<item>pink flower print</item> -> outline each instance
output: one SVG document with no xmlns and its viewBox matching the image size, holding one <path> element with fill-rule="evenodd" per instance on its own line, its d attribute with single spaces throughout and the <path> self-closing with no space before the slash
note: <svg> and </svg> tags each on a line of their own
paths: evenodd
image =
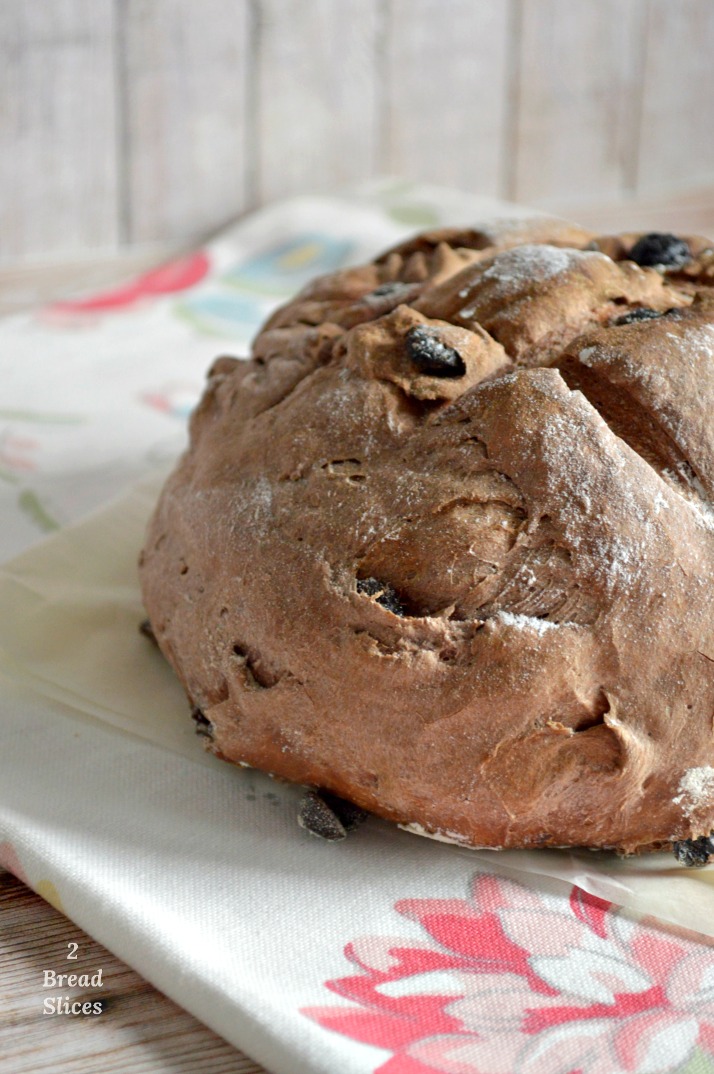
<svg viewBox="0 0 714 1074">
<path fill-rule="evenodd" d="M 16 850 L 12 843 L 8 841 L 4 841 L 0 843 L 0 865 L 11 873 L 24 883 L 30 885 Z"/>
<path fill-rule="evenodd" d="M 93 314 L 115 311 L 132 306 L 143 299 L 156 298 L 186 290 L 196 285 L 206 276 L 210 268 L 210 259 L 206 252 L 198 251 L 163 265 L 142 275 L 125 285 L 84 298 L 54 303 L 49 308 L 49 312 L 55 314 Z"/>
<path fill-rule="evenodd" d="M 34 456 L 40 444 L 35 440 L 6 430 L 0 434 L 0 467 L 10 472 L 28 472 L 36 469 Z"/>
<path fill-rule="evenodd" d="M 573 887 L 570 899 L 537 891 L 498 877 L 476 876 L 468 899 L 416 899 L 397 902 L 395 911 L 419 923 L 426 935 L 418 940 L 395 937 L 365 937 L 348 945 L 345 954 L 359 968 L 357 974 L 325 983 L 353 1006 L 310 1007 L 302 1012 L 325 1027 L 394 1053 L 374 1074 L 673 1074 L 699 1058 L 708 1068 L 714 1055 L 714 953 L 711 941 L 677 930 L 664 931 L 652 922 L 635 922 L 603 901 Z"/>
<path fill-rule="evenodd" d="M 199 400 L 201 393 L 201 386 L 197 384 L 191 384 L 183 382 L 167 383 L 156 389 L 142 393 L 139 397 L 142 402 L 156 410 L 171 416 L 183 420 L 187 419 Z"/>
</svg>

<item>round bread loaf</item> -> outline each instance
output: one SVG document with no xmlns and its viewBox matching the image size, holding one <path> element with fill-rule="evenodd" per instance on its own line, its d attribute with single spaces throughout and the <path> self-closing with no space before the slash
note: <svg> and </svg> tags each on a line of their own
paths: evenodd
<svg viewBox="0 0 714 1074">
<path fill-rule="evenodd" d="M 714 254 L 707 239 L 656 234 L 598 237 L 558 220 L 422 233 L 369 264 L 318 279 L 272 316 L 255 340 L 251 361 L 218 358 L 191 422 L 190 446 L 164 488 L 140 556 L 143 592 L 154 635 L 184 686 L 207 744 L 217 755 L 330 793 L 421 833 L 477 847 L 588 846 L 630 852 L 707 836 L 714 824 Z"/>
</svg>

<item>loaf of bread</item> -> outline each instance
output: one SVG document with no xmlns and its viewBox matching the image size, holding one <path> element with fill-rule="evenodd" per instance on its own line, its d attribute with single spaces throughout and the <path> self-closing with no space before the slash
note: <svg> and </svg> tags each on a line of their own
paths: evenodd
<svg viewBox="0 0 714 1074">
<path fill-rule="evenodd" d="M 474 847 L 586 846 L 630 853 L 677 843 L 683 861 L 707 860 L 714 812 L 714 251 L 707 239 L 657 234 L 598 237 L 562 221 L 543 219 L 421 234 L 370 263 L 318 279 L 272 316 L 255 340 L 250 361 L 219 357 L 191 422 L 190 445 L 164 489 L 148 530 L 140 568 L 145 605 L 158 643 L 184 686 L 209 749 L 228 761 L 256 767 L 427 834 Z"/>
</svg>

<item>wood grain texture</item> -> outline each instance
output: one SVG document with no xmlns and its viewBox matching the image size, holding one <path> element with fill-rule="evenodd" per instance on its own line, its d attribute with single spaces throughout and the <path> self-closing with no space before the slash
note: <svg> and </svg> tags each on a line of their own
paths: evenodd
<svg viewBox="0 0 714 1074">
<path fill-rule="evenodd" d="M 383 136 L 382 171 L 419 180 L 456 185 L 478 194 L 497 195 L 502 192 L 506 150 L 508 146 L 509 81 L 508 52 L 511 3 L 500 0 L 450 0 L 446 6 L 442 0 L 388 0 L 384 53 Z"/>
<path fill-rule="evenodd" d="M 263 1074 L 267 1073 L 163 995 L 4 870 L 0 869 L 0 1070 L 9 1074 L 99 1074 L 198 1074 Z M 100 967 L 104 973 L 102 989 L 43 988 L 43 970 L 94 974 Z M 94 1002 L 101 999 L 105 1007 L 100 1015 L 44 1015 L 44 997 L 58 995 Z M 77 961 L 67 961 L 69 942 L 78 943 Z"/>
<path fill-rule="evenodd" d="M 647 44 L 637 177 L 638 192 L 642 192 L 691 187 L 711 181 L 714 174 L 714 5 L 711 0 L 686 0 L 675 5 L 668 0 L 648 0 Z"/>
<path fill-rule="evenodd" d="M 246 207 L 247 91 L 249 80 L 249 0 L 123 0 L 119 8 L 118 40 L 122 55 L 121 98 L 126 189 L 123 208 L 125 238 L 131 243 L 201 236 Z"/>
<path fill-rule="evenodd" d="M 714 239 L 714 184 L 684 193 L 662 197 L 655 196 L 631 198 L 617 202 L 579 205 L 577 209 L 577 222 L 587 228 L 602 234 L 630 231 L 657 231 L 685 235 L 700 235 Z M 570 207 L 554 205 L 554 210 L 566 216 Z"/>
<path fill-rule="evenodd" d="M 256 193 L 259 203 L 290 194 L 326 191 L 373 176 L 377 171 L 378 117 L 379 99 L 377 67 L 379 21 L 377 0 L 259 0 L 258 47 L 258 66 L 255 103 L 258 140 L 256 151 Z"/>
<path fill-rule="evenodd" d="M 580 202 L 617 203 L 625 194 L 664 197 L 714 184 L 714 0 L 390 0 L 54 0 L 0 0 L 0 263 L 7 266 L 39 258 L 103 257 L 121 248 L 191 243 L 245 210 L 294 193 L 329 192 L 386 173 L 450 185 L 576 213 Z"/>
<path fill-rule="evenodd" d="M 4 0 L 0 5 L 0 259 L 7 261 L 17 257 L 115 246 L 117 235 L 117 168 L 114 81 L 114 0 Z"/>
<path fill-rule="evenodd" d="M 517 128 L 514 143 L 512 197 L 536 205 L 616 198 L 633 186 L 641 90 L 645 7 L 641 0 L 531 0 L 519 0 L 521 16 Z"/>
</svg>

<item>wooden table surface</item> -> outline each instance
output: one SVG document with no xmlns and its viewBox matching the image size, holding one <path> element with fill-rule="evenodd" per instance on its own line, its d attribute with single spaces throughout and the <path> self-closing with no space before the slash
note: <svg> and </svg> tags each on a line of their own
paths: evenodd
<svg viewBox="0 0 714 1074">
<path fill-rule="evenodd" d="M 112 1074 L 266 1074 L 264 1068 L 242 1054 L 189 1015 L 5 871 L 0 868 L 0 1074 Z M 155 249 L 128 253 L 122 260 L 86 261 L 69 265 L 29 265 L 21 270 L 0 272 L 0 313 L 8 313 L 84 290 L 108 286 L 150 266 L 175 251 Z M 673 201 L 630 202 L 601 207 L 584 207 L 577 217 L 585 225 L 601 232 L 643 229 L 714 235 L 714 191 L 707 189 Z M 98 1017 L 46 1016 L 43 1012 L 43 970 L 66 971 L 67 944 L 78 943 L 78 967 L 103 970 L 102 999 L 106 1007 Z"/>
<path fill-rule="evenodd" d="M 10 874 L 0 868 L 0 1071 L 4 1074 L 123 1074 L 136 1071 L 142 1074 L 264 1074 L 264 1068 L 242 1054 L 188 1014 Z M 47 991 L 43 988 L 44 971 L 69 972 L 102 974 L 102 989 L 64 988 Z M 103 1009 L 100 1015 L 45 1014 L 44 999 L 49 994 L 70 996 L 70 1000 L 102 1001 Z M 77 943 L 77 960 L 67 963 L 68 943 Z"/>
</svg>

